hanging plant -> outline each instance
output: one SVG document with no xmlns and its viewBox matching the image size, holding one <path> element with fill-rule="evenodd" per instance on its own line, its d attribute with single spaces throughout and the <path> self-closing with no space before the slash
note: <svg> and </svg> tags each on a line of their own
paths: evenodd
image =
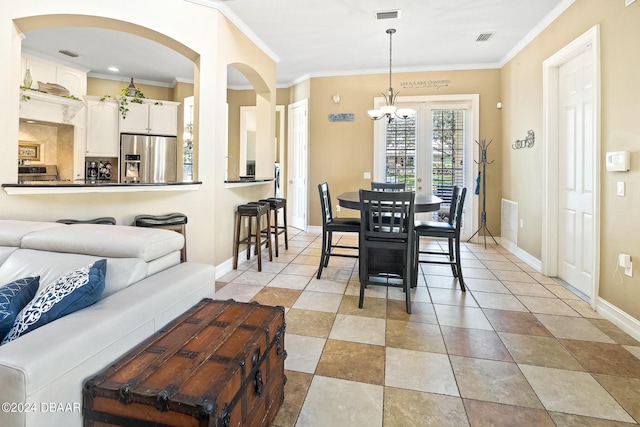
<svg viewBox="0 0 640 427">
<path fill-rule="evenodd" d="M 129 100 L 126 96 L 122 96 L 117 99 L 109 95 L 104 95 L 98 100 L 103 103 L 107 98 L 117 100 L 119 104 L 119 110 L 123 119 L 126 119 L 127 114 L 129 110 L 128 108 Z M 141 104 L 143 103 L 142 99 L 131 99 L 131 102 L 139 103 Z"/>
<path fill-rule="evenodd" d="M 121 96 L 117 100 L 119 103 L 119 110 L 123 119 L 126 119 L 127 114 L 129 110 L 128 106 L 130 102 L 132 103 L 143 104 L 146 98 L 144 94 L 140 90 L 136 88 L 135 97 L 128 97 L 128 86 L 124 86 L 121 92 Z M 117 99 L 109 95 L 105 95 L 99 99 L 102 103 L 107 98 L 113 99 Z"/>
<path fill-rule="evenodd" d="M 131 98 L 136 99 L 142 99 L 146 98 L 144 94 L 137 88 L 136 89 L 135 96 Z M 128 86 L 124 86 L 121 91 L 121 96 L 124 97 L 128 97 Z"/>
</svg>

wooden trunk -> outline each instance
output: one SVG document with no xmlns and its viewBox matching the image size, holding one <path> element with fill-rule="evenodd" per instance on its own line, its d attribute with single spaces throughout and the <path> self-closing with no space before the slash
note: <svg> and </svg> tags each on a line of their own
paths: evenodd
<svg viewBox="0 0 640 427">
<path fill-rule="evenodd" d="M 217 426 L 263 426 L 271 424 L 284 398 L 284 361 L 286 354 L 284 347 L 284 308 L 248 303 L 204 299 L 196 305 L 91 379 L 86 382 L 83 391 L 84 426 Z"/>
</svg>

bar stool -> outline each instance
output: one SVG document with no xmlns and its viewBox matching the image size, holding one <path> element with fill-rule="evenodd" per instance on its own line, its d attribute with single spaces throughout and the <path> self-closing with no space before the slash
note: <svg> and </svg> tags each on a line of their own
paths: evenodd
<svg viewBox="0 0 640 427">
<path fill-rule="evenodd" d="M 187 251 L 186 232 L 187 216 L 181 213 L 171 213 L 164 215 L 152 215 L 144 214 L 135 216 L 134 221 L 134 225 L 140 227 L 158 228 L 172 230 L 181 233 L 185 238 L 185 243 L 181 251 L 181 262 L 187 262 Z"/>
<path fill-rule="evenodd" d="M 275 240 L 275 256 L 279 257 L 278 247 L 279 249 L 278 236 L 280 234 L 284 234 L 285 249 L 288 249 L 287 215 L 286 204 L 286 198 L 279 198 L 273 197 L 271 198 L 263 199 L 259 202 L 268 202 L 270 206 L 270 210 L 273 214 L 273 219 L 271 225 L 271 230 Z M 281 208 L 283 210 L 284 224 L 280 225 L 278 222 L 278 212 Z"/>
<path fill-rule="evenodd" d="M 112 225 L 116 225 L 116 220 L 112 217 L 101 217 L 87 220 L 65 219 L 60 219 L 55 222 L 69 225 L 76 224 L 93 224 Z"/>
<path fill-rule="evenodd" d="M 247 259 L 250 259 L 252 242 L 254 244 L 258 262 L 258 271 L 262 271 L 262 262 L 261 245 L 265 242 L 269 250 L 269 260 L 272 261 L 273 257 L 270 235 L 271 223 L 270 225 L 269 211 L 270 207 L 268 203 L 251 202 L 246 204 L 237 206 L 235 217 L 236 225 L 234 243 L 234 263 L 233 268 L 237 269 L 238 265 L 239 247 L 242 243 L 247 245 Z M 244 218 L 248 218 L 249 222 L 248 227 L 248 232 L 246 237 L 240 239 L 241 224 Z M 266 227 L 262 228 L 263 218 L 266 218 Z M 255 219 L 255 231 L 252 233 L 254 217 Z M 265 240 L 261 240 L 264 235 Z"/>
</svg>

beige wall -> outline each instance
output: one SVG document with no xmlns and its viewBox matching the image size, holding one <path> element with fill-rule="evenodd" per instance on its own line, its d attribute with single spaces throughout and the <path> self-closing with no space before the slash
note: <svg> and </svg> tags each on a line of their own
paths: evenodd
<svg viewBox="0 0 640 427">
<path fill-rule="evenodd" d="M 523 138 L 527 129 L 532 129 L 542 138 L 542 62 L 595 25 L 600 24 L 601 74 L 601 202 L 600 206 L 601 236 L 600 288 L 599 296 L 635 318 L 640 320 L 640 274 L 634 272 L 634 277 L 628 277 L 616 270 L 617 255 L 621 252 L 630 253 L 636 264 L 640 258 L 640 223 L 636 220 L 640 215 L 640 126 L 638 102 L 640 98 L 640 58 L 637 54 L 640 37 L 640 4 L 635 3 L 626 8 L 623 1 L 578 0 L 521 52 L 503 68 L 501 78 L 503 105 L 503 131 L 505 142 Z M 543 175 L 541 165 L 545 141 L 537 137 L 534 149 L 513 151 L 505 144 L 503 148 L 504 167 L 502 181 L 503 196 L 520 203 L 520 216 L 524 219 L 525 229 L 520 229 L 519 246 L 532 255 L 539 258 L 541 254 L 541 216 Z M 605 172 L 603 155 L 608 151 L 627 150 L 631 152 L 631 172 Z M 616 181 L 626 181 L 627 194 L 624 198 L 616 196 Z"/>
<path fill-rule="evenodd" d="M 388 74 L 314 78 L 310 82 L 310 185 L 309 189 L 310 205 L 310 225 L 321 226 L 320 206 L 317 185 L 325 181 L 329 182 L 332 198 L 345 191 L 355 191 L 360 188 L 369 188 L 371 180 L 363 178 L 365 172 L 373 172 L 373 138 L 374 124 L 366 113 L 373 107 L 373 98 L 386 91 L 388 84 Z M 500 111 L 495 107 L 500 98 L 500 71 L 496 69 L 488 70 L 427 72 L 417 73 L 393 73 L 395 89 L 400 91 L 399 96 L 445 95 L 456 94 L 480 94 L 480 139 L 493 140 L 488 157 L 496 162 L 487 168 L 487 219 L 489 229 L 499 231 L 500 217 L 501 138 Z M 445 87 L 424 87 L 400 89 L 402 82 L 425 82 L 449 80 L 449 85 Z M 355 122 L 329 122 L 328 115 L 335 113 L 355 113 Z M 341 102 L 336 105 L 331 97 L 338 92 Z M 340 216 L 355 216 L 354 212 L 342 210 Z M 477 196 L 474 202 L 478 203 Z"/>
<path fill-rule="evenodd" d="M 87 82 L 87 94 L 95 96 L 103 96 L 107 95 L 116 98 L 122 96 L 122 90 L 124 87 L 128 87 L 129 83 L 120 81 L 95 78 L 88 77 Z M 134 80 L 135 87 L 144 94 L 145 98 L 163 100 L 173 100 L 173 95 L 174 89 L 170 87 L 165 87 L 139 83 Z"/>
<path fill-rule="evenodd" d="M 271 123 L 276 103 L 271 101 L 271 93 L 275 93 L 275 62 L 223 16 L 218 10 L 193 3 L 170 0 L 155 0 L 154 5 L 158 13 L 149 14 L 147 3 L 116 0 L 108 2 L 88 2 L 81 0 L 70 0 L 63 2 L 43 2 L 36 0 L 26 0 L 19 2 L 0 2 L 0 54 L 4 65 L 0 69 L 0 92 L 7 94 L 5 102 L 0 104 L 0 132 L 4 137 L 0 144 L 0 183 L 15 182 L 17 174 L 18 104 L 10 99 L 19 100 L 21 32 L 51 26 L 66 26 L 83 25 L 127 31 L 152 39 L 176 50 L 194 62 L 194 81 L 193 90 L 196 95 L 196 153 L 199 163 L 197 175 L 202 184 L 198 191 L 10 196 L 0 190 L 0 218 L 39 220 L 54 220 L 60 218 L 89 218 L 101 216 L 114 216 L 119 224 L 130 224 L 134 216 L 141 213 L 154 214 L 181 211 L 188 216 L 187 236 L 189 260 L 221 265 L 231 258 L 233 237 L 233 213 L 235 205 L 273 194 L 269 186 L 227 189 L 223 183 L 226 146 L 226 72 L 228 64 L 238 64 L 260 90 L 261 108 L 265 123 Z M 172 99 L 171 89 L 139 86 L 148 98 Z M 109 83 L 111 90 L 106 88 L 106 81 L 89 90 L 101 95 L 109 90 L 116 97 L 123 86 L 122 82 Z M 263 130 L 263 139 L 273 141 L 274 129 L 267 124 Z M 272 142 L 262 153 L 266 158 L 275 156 Z"/>
</svg>

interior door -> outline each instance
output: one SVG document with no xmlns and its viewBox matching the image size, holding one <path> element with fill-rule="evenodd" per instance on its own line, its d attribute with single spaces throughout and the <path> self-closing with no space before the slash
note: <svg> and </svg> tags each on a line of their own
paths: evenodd
<svg viewBox="0 0 640 427">
<path fill-rule="evenodd" d="M 306 231 L 307 227 L 308 199 L 308 100 L 303 100 L 290 105 L 288 113 L 289 134 L 287 174 L 288 178 L 287 193 L 288 215 L 289 213 L 288 223 L 290 226 Z"/>
<path fill-rule="evenodd" d="M 594 195 L 594 161 L 593 156 L 595 140 L 595 112 L 594 66 L 591 62 L 589 53 L 585 52 L 560 67 L 558 84 L 559 96 L 559 210 L 558 270 L 559 277 L 590 297 L 594 271 L 593 261 L 595 236 L 593 235 L 594 223 L 593 201 Z"/>
</svg>

